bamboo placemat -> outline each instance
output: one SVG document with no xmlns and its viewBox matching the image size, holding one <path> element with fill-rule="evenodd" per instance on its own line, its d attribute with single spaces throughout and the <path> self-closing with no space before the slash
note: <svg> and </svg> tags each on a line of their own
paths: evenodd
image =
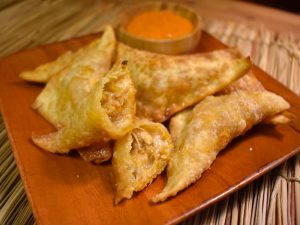
<svg viewBox="0 0 300 225">
<path fill-rule="evenodd" d="M 35 1 L 2 0 L 0 4 L 0 21 L 7 21 L 0 24 L 0 58 L 17 51 L 47 43 L 54 42 L 101 31 L 104 24 L 109 23 L 116 24 L 117 15 L 130 3 L 102 3 L 98 1 L 68 1 L 64 0 L 52 1 Z M 214 225 L 233 224 L 300 224 L 300 153 L 298 155 L 274 170 L 223 201 L 203 211 L 181 224 L 210 224 Z M 262 26 L 252 26 L 244 24 L 209 19 L 205 19 L 204 25 L 206 30 L 230 46 L 236 46 L 246 55 L 251 55 L 253 61 L 259 66 L 295 92 L 300 96 L 300 38 L 289 34 L 280 34 L 266 29 Z M 16 166 L 3 122 L 0 115 L 0 224 L 36 224 L 28 201 Z"/>
</svg>

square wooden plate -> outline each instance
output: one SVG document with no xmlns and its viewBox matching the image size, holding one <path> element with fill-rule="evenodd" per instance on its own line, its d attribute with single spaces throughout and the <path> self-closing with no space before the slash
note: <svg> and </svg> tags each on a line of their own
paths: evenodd
<svg viewBox="0 0 300 225">
<path fill-rule="evenodd" d="M 221 152 L 212 166 L 199 181 L 173 198 L 161 204 L 150 204 L 149 199 L 161 190 L 165 181 L 165 175 L 160 176 L 156 181 L 143 191 L 134 195 L 133 199 L 124 201 L 119 205 L 113 206 L 113 193 L 114 187 L 110 164 L 98 165 L 87 163 L 75 156 L 57 155 L 45 152 L 36 147 L 30 140 L 32 132 L 40 134 L 48 132 L 53 129 L 44 119 L 31 109 L 31 104 L 44 86 L 25 82 L 18 78 L 18 74 L 25 70 L 30 70 L 41 64 L 54 59 L 59 55 L 68 50 L 74 50 L 88 43 L 100 35 L 98 34 L 44 46 L 12 55 L 0 61 L 0 95 L 2 112 L 15 158 L 23 180 L 28 197 L 31 203 L 35 218 L 38 224 L 115 224 L 171 224 L 176 223 L 225 197 L 244 186 L 297 153 L 300 149 L 300 132 L 288 125 L 267 126 L 259 125 L 243 136 L 234 140 L 226 149 Z M 291 103 L 291 111 L 295 116 L 294 126 L 300 127 L 300 98 L 254 65 L 254 73 L 267 89 L 279 94 Z M 210 35 L 204 32 L 199 45 L 197 51 L 209 51 L 226 47 Z"/>
</svg>

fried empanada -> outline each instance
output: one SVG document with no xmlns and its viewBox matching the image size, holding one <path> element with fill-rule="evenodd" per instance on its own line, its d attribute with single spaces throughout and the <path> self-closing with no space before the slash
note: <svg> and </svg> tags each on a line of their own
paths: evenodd
<svg viewBox="0 0 300 225">
<path fill-rule="evenodd" d="M 226 147 L 231 140 L 236 137 L 243 134 L 253 126 L 264 119 L 269 117 L 289 108 L 289 103 L 279 96 L 273 93 L 265 91 L 259 92 L 253 92 L 242 91 L 218 97 L 211 96 L 207 97 L 191 110 L 184 112 L 184 115 L 179 114 L 171 119 L 171 133 L 176 132 L 173 136 L 177 139 L 174 140 L 175 150 L 171 158 L 167 168 L 168 180 L 166 185 L 161 193 L 155 196 L 152 200 L 155 202 L 163 201 L 169 197 L 174 195 L 199 179 L 202 173 L 209 168 L 219 152 Z M 179 132 L 175 130 L 173 129 L 179 129 Z"/>
<path fill-rule="evenodd" d="M 229 85 L 218 94 L 228 94 L 239 91 L 264 91 L 266 90 L 259 80 L 256 78 L 251 69 L 248 73 L 241 78 Z M 276 115 L 266 119 L 267 120 L 263 121 L 264 123 L 277 124 L 285 124 L 290 122 L 290 118 L 286 115 L 285 116 L 285 112 L 283 112 L 278 115 Z"/>
<path fill-rule="evenodd" d="M 160 122 L 165 121 L 177 112 L 191 105 L 195 104 L 207 96 L 215 93 L 221 90 L 229 84 L 244 75 L 251 68 L 251 63 L 249 58 L 243 58 L 236 49 L 231 49 L 221 50 L 205 53 L 201 53 L 189 55 L 173 56 L 148 52 L 132 48 L 119 42 L 117 50 L 118 58 L 128 60 L 128 66 L 134 83 L 137 89 L 137 116 Z"/>
<path fill-rule="evenodd" d="M 56 75 L 52 77 L 46 86 L 33 103 L 33 108 L 38 110 L 39 113 L 57 128 L 69 125 L 71 121 L 69 120 L 68 116 L 80 106 L 80 102 L 87 96 L 93 87 L 101 78 L 104 74 L 108 72 L 111 66 L 112 57 L 115 50 L 116 41 L 111 27 L 107 27 L 102 37 L 98 40 L 92 43 L 87 47 L 80 50 L 75 54 L 76 56 L 72 63 L 71 63 Z"/>
<path fill-rule="evenodd" d="M 120 138 L 128 132 L 134 127 L 135 115 L 135 95 L 136 91 L 131 79 L 125 62 L 121 63 L 117 62 L 110 71 L 106 74 L 92 87 L 91 91 L 87 93 L 86 97 L 82 97 L 78 102 L 73 102 L 72 96 L 62 90 L 58 91 L 55 101 L 51 101 L 55 92 L 50 95 L 50 102 L 45 101 L 50 107 L 57 104 L 63 109 L 63 106 L 70 107 L 64 112 L 60 113 L 66 121 L 62 127 L 56 132 L 39 136 L 33 135 L 32 139 L 36 145 L 47 151 L 58 153 L 66 153 L 73 149 L 85 147 L 97 142 L 104 142 L 113 139 Z M 78 71 L 82 70 L 92 73 L 88 68 L 78 68 Z"/>
<path fill-rule="evenodd" d="M 130 199 L 135 191 L 139 191 L 143 189 L 158 175 L 163 171 L 169 160 L 173 147 L 172 141 L 168 130 L 161 124 L 142 119 L 138 121 L 134 129 L 115 143 L 112 162 L 113 170 L 115 178 L 116 186 L 115 205 L 125 198 Z"/>
<path fill-rule="evenodd" d="M 101 38 L 94 41 L 90 44 L 80 49 L 75 52 L 68 51 L 59 57 L 54 61 L 38 66 L 35 70 L 23 72 L 19 75 L 23 79 L 29 81 L 44 83 L 48 82 L 51 77 L 59 73 L 67 68 L 72 68 L 76 67 L 81 64 L 86 64 L 86 62 L 90 63 L 92 61 L 95 65 L 100 74 L 106 73 L 110 69 L 111 65 L 112 57 L 115 51 L 116 40 L 113 28 L 111 26 L 107 26 Z"/>
<path fill-rule="evenodd" d="M 105 142 L 103 143 L 95 143 L 87 147 L 82 148 L 77 150 L 82 159 L 83 159 L 88 162 L 93 162 L 91 163 L 99 164 L 103 162 L 105 162 L 111 159 L 112 155 L 112 147 L 110 142 Z"/>
</svg>

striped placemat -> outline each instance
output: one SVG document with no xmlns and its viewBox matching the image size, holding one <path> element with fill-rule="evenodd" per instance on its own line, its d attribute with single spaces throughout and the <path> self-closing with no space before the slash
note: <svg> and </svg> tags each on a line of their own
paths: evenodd
<svg viewBox="0 0 300 225">
<path fill-rule="evenodd" d="M 47 1 L 34 1 L 2 0 L 0 4 L 0 21 L 7 21 L 0 24 L 0 33 L 6 35 L 0 35 L 0 58 L 17 51 L 47 43 L 68 39 L 73 37 L 101 31 L 104 24 L 109 23 L 115 24 L 117 16 L 128 4 L 108 3 L 97 2 L 96 8 L 93 1 L 72 1 L 72 5 L 69 0 Z M 205 210 L 193 217 L 183 222 L 182 224 L 210 224 L 214 225 L 237 224 L 300 224 L 300 155 L 298 155 L 274 170 L 223 201 Z M 206 19 L 204 25 L 206 30 L 230 46 L 236 46 L 246 55 L 250 55 L 255 63 L 299 95 L 300 95 L 300 38 L 289 34 L 281 34 L 268 30 L 261 26 L 255 27 L 234 22 Z M 3 121 L 0 115 L 0 224 L 35 224 L 30 205 L 27 199 L 19 173 L 11 151 Z"/>
</svg>

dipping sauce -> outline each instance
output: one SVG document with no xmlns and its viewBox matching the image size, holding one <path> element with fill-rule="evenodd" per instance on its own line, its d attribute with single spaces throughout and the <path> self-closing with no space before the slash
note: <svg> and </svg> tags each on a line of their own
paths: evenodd
<svg viewBox="0 0 300 225">
<path fill-rule="evenodd" d="M 131 21 L 127 24 L 126 31 L 136 36 L 148 39 L 175 39 L 188 34 L 192 32 L 193 28 L 193 25 L 191 21 L 170 11 L 149 11 L 137 15 L 131 19 Z"/>
</svg>

